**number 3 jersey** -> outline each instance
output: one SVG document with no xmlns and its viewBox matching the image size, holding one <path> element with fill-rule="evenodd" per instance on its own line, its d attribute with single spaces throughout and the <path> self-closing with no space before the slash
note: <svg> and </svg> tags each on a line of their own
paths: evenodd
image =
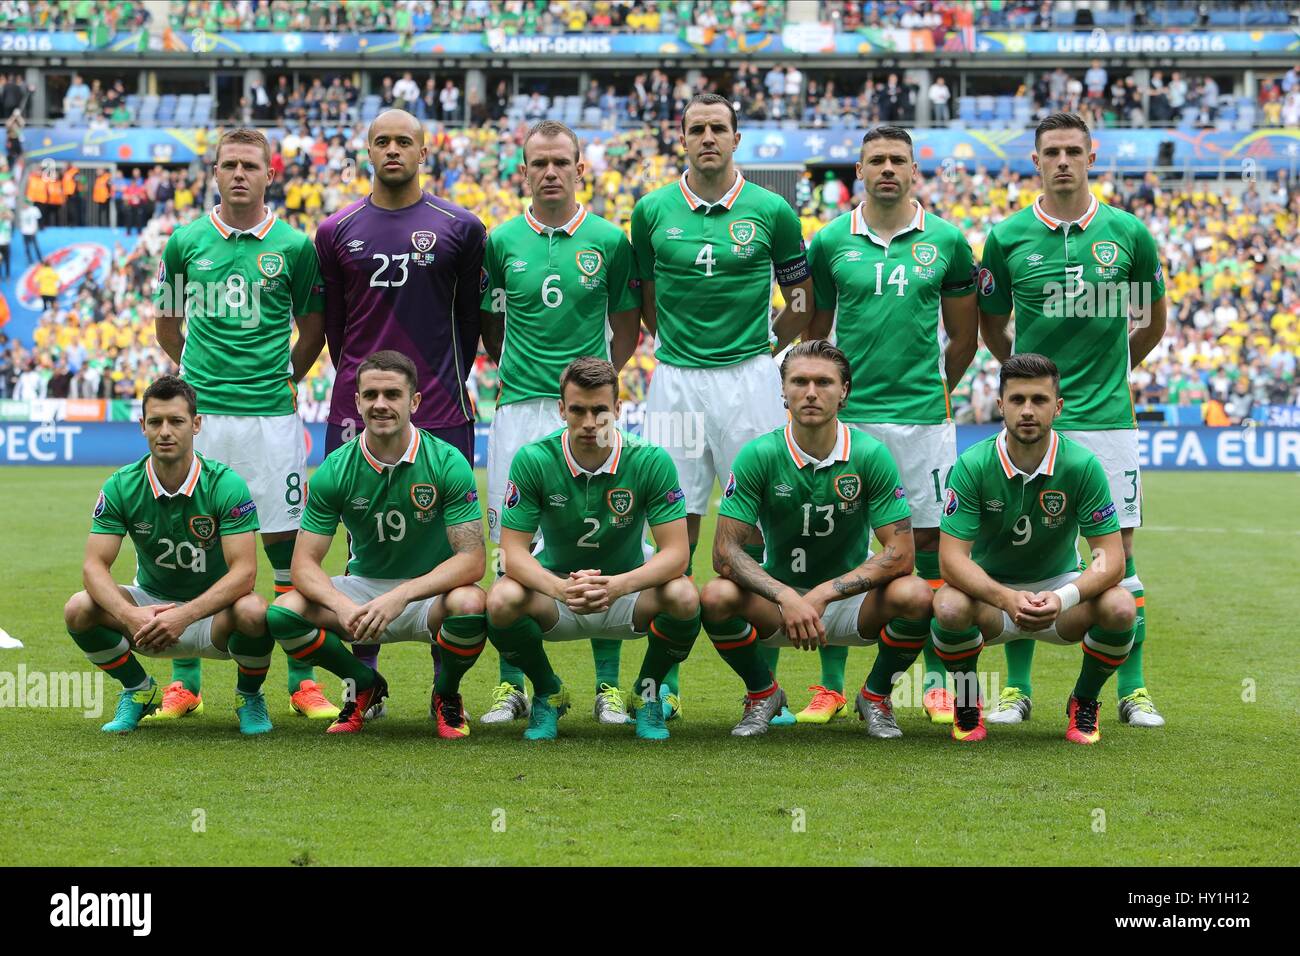
<svg viewBox="0 0 1300 956">
<path fill-rule="evenodd" d="M 200 596 L 228 572 L 220 538 L 259 530 L 256 508 L 244 479 L 224 464 L 195 454 L 188 474 L 177 491 L 169 494 L 155 475 L 151 455 L 116 470 L 104 484 L 94 508 L 91 533 L 130 537 L 137 554 L 137 585 L 153 596 L 184 603 Z"/>
<path fill-rule="evenodd" d="M 557 228 L 545 226 L 528 211 L 492 230 L 483 261 L 481 310 L 504 316 L 504 338 L 500 366 L 501 391 L 498 406 L 539 398 L 560 398 L 559 379 L 568 362 L 583 355 L 609 358 L 607 315 L 640 308 L 641 300 L 631 244 L 618 227 L 580 207 L 568 224 Z"/>
<path fill-rule="evenodd" d="M 1053 431 L 1045 456 L 1033 474 L 1025 474 L 1012 462 L 1008 450 L 1005 428 L 998 436 L 978 442 L 959 456 L 950 476 L 940 531 L 962 540 L 973 541 L 971 557 L 994 581 L 1026 583 L 1048 579 L 1080 568 L 1077 536 L 1100 536 L 1120 531 L 1106 476 L 1098 459 L 1087 449 Z"/>
<path fill-rule="evenodd" d="M 473 471 L 459 449 L 415 427 L 407 447 L 397 464 L 384 464 L 369 451 L 364 432 L 331 453 L 312 477 L 301 529 L 316 534 L 332 537 L 341 521 L 351 537 L 351 555 L 347 568 L 349 574 L 377 579 L 410 579 L 426 574 L 453 554 L 446 532 L 447 527 L 482 520 Z"/>
<path fill-rule="evenodd" d="M 537 557 L 544 569 L 560 574 L 593 567 L 605 575 L 626 573 L 644 564 L 643 542 L 645 524 L 653 526 L 685 518 L 686 509 L 675 466 L 665 449 L 615 431 L 613 448 L 605 463 L 594 472 L 586 472 L 575 460 L 569 448 L 567 428 L 523 447 L 511 463 L 502 514 L 502 527 L 531 535 L 541 528 L 544 549 Z"/>
<path fill-rule="evenodd" d="M 321 223 L 315 239 L 324 286 L 324 320 L 329 353 L 337 370 L 328 421 L 333 425 L 361 427 L 361 417 L 355 405 L 357 367 L 376 351 L 391 349 L 405 354 L 415 363 L 422 400 L 411 421 L 418 427 L 433 429 L 459 427 L 475 419 L 465 383 L 474 361 L 480 332 L 479 305 L 481 271 L 486 233 L 483 223 L 468 210 L 423 192 L 419 200 L 406 208 L 391 210 L 376 207 L 368 196 L 340 210 Z"/>
<path fill-rule="evenodd" d="M 868 558 L 872 530 L 910 517 L 910 510 L 895 462 L 881 441 L 839 422 L 836 445 L 827 459 L 818 462 L 797 445 L 789 425 L 756 438 L 740 449 L 724 491 L 718 514 L 761 528 L 766 546 L 764 569 L 772 578 L 795 588 L 809 589 L 843 574 L 862 564 Z"/>
</svg>

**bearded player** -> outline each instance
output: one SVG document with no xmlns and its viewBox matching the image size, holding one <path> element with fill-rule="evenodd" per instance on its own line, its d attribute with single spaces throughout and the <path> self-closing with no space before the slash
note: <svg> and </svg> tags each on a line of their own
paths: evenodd
<svg viewBox="0 0 1300 956">
<path fill-rule="evenodd" d="M 1118 674 L 1119 720 L 1131 726 L 1158 727 L 1165 723 L 1146 688 L 1143 667 L 1146 614 L 1144 590 L 1134 560 L 1134 532 L 1141 524 L 1141 482 L 1136 421 L 1128 375 L 1160 341 L 1166 326 L 1165 286 L 1156 244 L 1149 230 L 1135 216 L 1099 201 L 1088 189 L 1088 170 L 1096 160 L 1088 125 L 1073 113 L 1053 113 L 1036 128 L 1034 160 L 1044 192 L 1033 205 L 997 223 L 987 239 L 978 280 L 981 331 L 991 352 L 1003 362 L 1013 351 L 1042 353 L 1059 366 L 1064 409 L 1056 426 L 1062 434 L 1093 452 L 1102 463 L 1118 513 L 1125 558 L 1123 585 L 1134 596 L 1138 609 L 1135 645 Z M 990 723 L 1016 723 L 1030 717 L 1033 641 L 1007 644 L 1008 684 L 996 709 L 987 717 Z"/>
<path fill-rule="evenodd" d="M 926 641 L 931 605 L 929 585 L 912 574 L 914 553 L 909 506 L 895 465 L 883 443 L 839 421 L 838 415 L 852 392 L 850 363 L 840 350 L 822 339 L 799 343 L 786 354 L 781 369 L 785 403 L 790 412 L 790 423 L 742 447 L 724 490 L 714 539 L 713 560 L 719 577 L 706 585 L 700 596 L 704 629 L 724 660 L 745 681 L 745 712 L 731 734 L 738 736 L 762 735 L 782 708 L 785 695 L 759 652 L 759 646 L 791 646 L 809 650 L 826 646 L 865 646 L 879 642 L 879 654 L 854 704 L 871 737 L 886 739 L 901 737 L 890 698 L 895 677 L 912 665 Z M 761 567 L 745 550 L 744 543 L 756 526 L 761 529 L 767 552 Z M 869 553 L 873 530 L 882 545 L 878 554 Z"/>
<path fill-rule="evenodd" d="M 569 362 L 583 355 L 611 359 L 617 373 L 631 356 L 639 338 L 641 303 L 632 247 L 620 228 L 582 208 L 575 195 L 585 172 L 577 137 L 566 125 L 544 120 L 529 131 L 524 140 L 525 175 L 533 203 L 523 214 L 492 230 L 484 257 L 485 289 L 481 300 L 484 348 L 500 368 L 501 389 L 488 438 L 488 525 L 493 542 L 501 541 L 500 521 L 510 466 L 519 449 L 556 431 L 563 423 L 557 412 L 561 374 Z M 602 723 L 623 723 L 629 720 L 618 683 L 621 641 L 595 636 L 591 640 L 596 673 L 595 718 Z M 529 714 L 523 673 L 502 660 L 492 708 L 480 719 L 485 723 L 505 722 Z"/>
<path fill-rule="evenodd" d="M 946 584 L 935 594 L 932 641 L 954 676 L 957 696 L 952 735 L 956 741 L 975 743 L 985 738 L 977 678 L 977 659 L 984 644 L 1030 639 L 1083 646 L 1081 671 L 1067 705 L 1067 741 L 1085 745 L 1099 742 L 1099 696 L 1106 680 L 1123 662 L 1133 645 L 1137 604 L 1121 583 L 1124 573 L 1120 530 L 1105 473 L 1096 457 L 1080 444 L 1061 435 L 1051 427 L 1062 411 L 1058 371 L 1049 358 L 1032 353 L 1017 353 L 1001 366 L 998 404 L 1006 425 L 1001 434 L 978 443 L 960 455 L 950 480 L 941 528 L 940 561 Z M 1082 533 L 1092 552 L 1091 564 L 1083 571 L 1076 541 Z"/>
<path fill-rule="evenodd" d="M 978 322 L 972 250 L 959 229 L 923 208 L 910 194 L 917 172 L 910 135 L 897 126 L 880 126 L 865 134 L 856 173 L 866 187 L 866 196 L 854 210 L 835 219 L 815 235 L 808 250 L 817 308 L 807 337 L 827 337 L 834 325 L 835 341 L 848 357 L 856 385 L 839 417 L 883 442 L 899 467 L 913 516 L 917 571 L 936 590 L 940 585 L 938 546 L 943 486 L 956 458 L 956 431 L 948 395 L 967 369 L 977 349 Z M 800 722 L 823 723 L 848 713 L 843 687 L 847 647 L 828 646 L 821 650 L 822 680 L 811 703 L 796 716 Z M 953 700 L 945 685 L 945 667 L 926 642 L 923 706 L 932 722 L 951 723 Z M 949 340 L 941 350 L 940 326 Z"/>
<path fill-rule="evenodd" d="M 413 410 L 413 424 L 455 447 L 473 466 L 474 412 L 465 384 L 475 356 L 480 332 L 478 301 L 486 230 L 480 220 L 466 209 L 422 191 L 419 176 L 428 154 L 425 131 L 416 117 L 402 110 L 387 110 L 373 120 L 367 132 L 368 157 L 373 174 L 372 193 L 325 219 L 315 237 L 324 282 L 325 334 L 336 371 L 326 436 L 327 455 L 355 437 L 363 426 L 355 401 L 358 366 L 376 351 L 395 350 L 415 361 L 420 402 Z M 379 645 L 359 642 L 352 651 L 371 667 L 377 666 Z M 440 651 L 436 643 L 431 648 L 437 673 Z"/>
<path fill-rule="evenodd" d="M 799 220 L 784 198 L 745 179 L 732 158 L 741 140 L 733 104 L 715 93 L 694 95 L 683 112 L 682 133 L 688 168 L 678 181 L 647 194 L 633 208 L 631 234 L 642 282 L 642 322 L 655 337 L 657 366 L 646 398 L 644 434 L 670 451 L 686 496 L 688 530 L 693 554 L 716 479 L 724 483 L 743 444 L 781 425 L 787 418 L 781 404 L 781 382 L 773 356 L 806 329 L 813 311 L 812 286 Z M 670 720 L 675 714 L 679 688 L 674 670 L 665 683 Z M 773 277 L 787 305 L 773 322 L 771 317 Z M 748 544 L 753 557 L 761 558 L 763 544 L 756 530 Z M 776 668 L 776 651 L 766 655 L 770 667 Z"/>
<path fill-rule="evenodd" d="M 222 135 L 218 143 L 214 175 L 221 201 L 209 214 L 177 229 L 167 241 L 160 264 L 155 302 L 158 341 L 196 391 L 204 426 L 195 436 L 195 448 L 207 458 L 227 464 L 247 482 L 257 507 L 263 548 L 272 567 L 276 594 L 291 590 L 290 571 L 297 530 L 305 502 L 307 478 L 304 430 L 296 407 L 296 384 L 312 367 L 323 346 L 321 282 L 315 250 L 308 236 L 279 220 L 264 203 L 266 189 L 274 176 L 269 143 L 260 131 L 237 128 Z M 153 719 L 169 719 L 202 712 L 199 658 L 174 659 L 172 680 Z M 291 660 L 288 665 L 289 700 L 295 713 L 314 718 L 333 718 L 339 710 L 325 698 L 311 668 Z M 291 344 L 292 327 L 297 324 L 299 338 Z"/>
</svg>

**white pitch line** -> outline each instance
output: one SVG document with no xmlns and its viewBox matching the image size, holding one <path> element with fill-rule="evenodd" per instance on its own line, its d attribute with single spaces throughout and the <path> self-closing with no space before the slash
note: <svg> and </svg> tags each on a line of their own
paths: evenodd
<svg viewBox="0 0 1300 956">
<path fill-rule="evenodd" d="M 1275 536 L 1300 536 L 1300 530 L 1287 530 L 1248 528 L 1220 528 L 1198 527 L 1164 526 L 1144 526 L 1138 530 L 1146 532 L 1187 533 L 1216 534 L 1249 534 Z"/>
</svg>

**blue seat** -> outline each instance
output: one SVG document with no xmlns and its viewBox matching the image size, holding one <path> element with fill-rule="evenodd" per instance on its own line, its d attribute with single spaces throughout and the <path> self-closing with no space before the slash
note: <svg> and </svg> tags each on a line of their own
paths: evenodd
<svg viewBox="0 0 1300 956">
<path fill-rule="evenodd" d="M 1211 9 L 1208 15 L 1208 25 L 1222 27 L 1233 27 L 1241 25 L 1243 21 L 1242 13 L 1234 9 Z"/>
</svg>

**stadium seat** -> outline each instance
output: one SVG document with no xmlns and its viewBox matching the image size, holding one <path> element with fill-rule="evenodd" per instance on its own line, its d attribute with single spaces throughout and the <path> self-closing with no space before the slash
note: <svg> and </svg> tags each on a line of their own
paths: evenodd
<svg viewBox="0 0 1300 956">
<path fill-rule="evenodd" d="M 1027 30 L 1032 29 L 1037 19 L 1037 14 L 1029 12 L 1027 13 L 1011 13 L 1008 18 L 1008 24 L 1011 30 Z"/>
<path fill-rule="evenodd" d="M 1242 14 L 1238 9 L 1211 9 L 1208 14 L 1208 25 L 1212 27 L 1233 27 L 1241 25 L 1243 21 Z"/>
<path fill-rule="evenodd" d="M 583 125 L 591 127 L 598 126 L 601 122 L 603 117 L 600 108 L 592 106 L 584 108 L 582 115 Z"/>
<path fill-rule="evenodd" d="M 1193 26 L 1198 22 L 1199 16 L 1196 8 L 1190 7 L 1163 8 L 1153 11 L 1148 15 L 1152 26 L 1161 27 L 1185 28 Z"/>
<path fill-rule="evenodd" d="M 1053 25 L 1059 28 L 1068 28 L 1075 26 L 1075 11 L 1072 9 L 1064 9 L 1059 7 L 1052 10 L 1052 19 Z"/>
<path fill-rule="evenodd" d="M 1133 25 L 1133 12 L 1126 10 L 1101 10 L 1093 9 L 1093 15 L 1094 25 L 1098 27 L 1128 27 Z"/>
</svg>

